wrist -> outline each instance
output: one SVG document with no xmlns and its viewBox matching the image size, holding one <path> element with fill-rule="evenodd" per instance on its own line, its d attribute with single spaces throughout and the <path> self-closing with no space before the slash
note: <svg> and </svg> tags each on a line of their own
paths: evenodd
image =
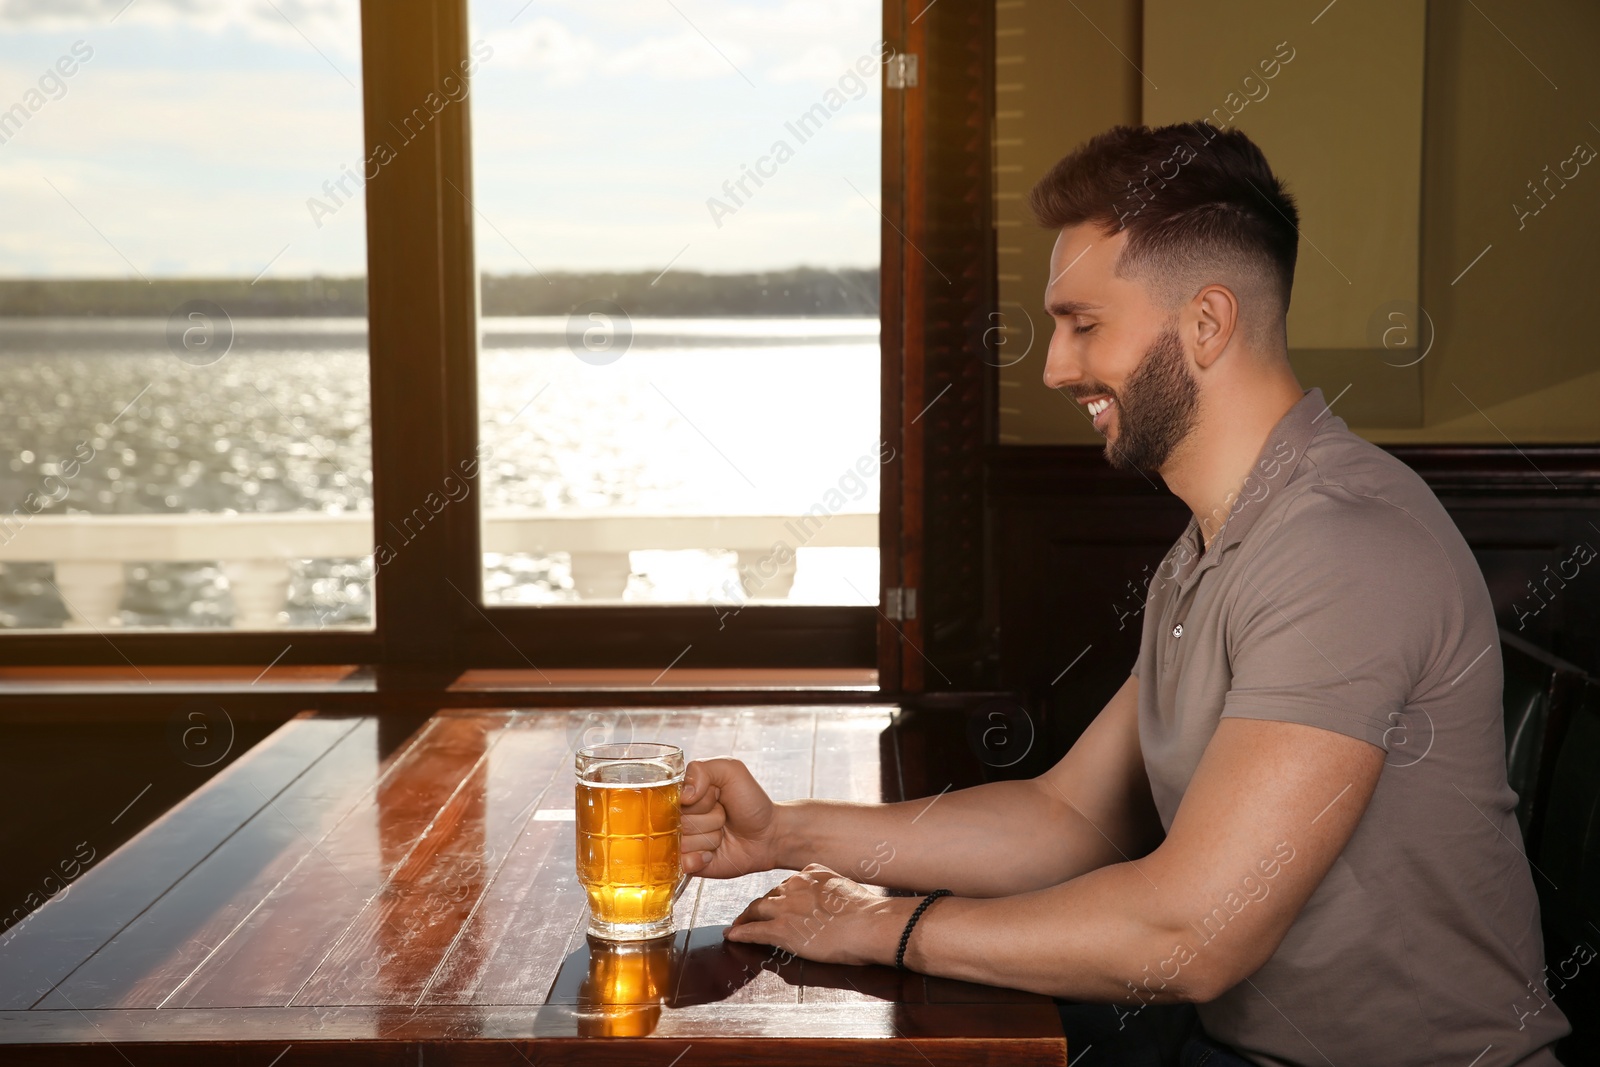
<svg viewBox="0 0 1600 1067">
<path fill-rule="evenodd" d="M 897 968 L 930 973 L 927 934 L 923 932 L 927 909 L 937 902 L 953 895 L 949 889 L 941 888 L 926 895 L 913 907 L 904 927 L 897 945 L 895 964 Z"/>
<path fill-rule="evenodd" d="M 805 840 L 806 821 L 800 808 L 804 800 L 774 802 L 773 828 L 769 849 L 769 858 L 772 868 L 798 870 L 815 860 L 815 853 Z"/>
<path fill-rule="evenodd" d="M 914 911 L 920 902 L 920 897 L 896 897 L 883 897 L 878 905 L 875 927 L 869 940 L 870 952 L 870 962 L 894 967 L 901 937 Z M 906 963 L 910 964 L 910 950 L 908 949 Z"/>
</svg>

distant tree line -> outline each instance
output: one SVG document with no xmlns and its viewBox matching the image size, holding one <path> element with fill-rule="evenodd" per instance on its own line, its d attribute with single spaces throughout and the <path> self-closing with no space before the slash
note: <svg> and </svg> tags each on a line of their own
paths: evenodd
<svg viewBox="0 0 1600 1067">
<path fill-rule="evenodd" d="M 878 312 L 878 269 L 849 268 L 834 270 L 800 267 L 779 271 L 714 275 L 684 270 L 628 272 L 607 272 L 483 275 L 481 312 L 485 315 L 564 315 L 591 299 L 607 299 L 619 305 L 631 316 L 875 316 Z M 366 281 L 364 277 L 316 277 L 295 279 L 196 278 L 143 281 L 124 279 L 0 279 L 0 316 L 166 316 L 187 300 L 204 299 L 220 305 L 233 317 L 296 317 L 357 316 L 366 314 Z"/>
</svg>

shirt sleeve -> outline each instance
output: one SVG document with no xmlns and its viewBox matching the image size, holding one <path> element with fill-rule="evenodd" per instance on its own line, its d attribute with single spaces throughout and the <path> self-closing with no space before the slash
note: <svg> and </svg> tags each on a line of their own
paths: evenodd
<svg viewBox="0 0 1600 1067">
<path fill-rule="evenodd" d="M 1241 577 L 1227 618 L 1227 646 L 1232 676 L 1221 716 L 1303 723 L 1365 740 L 1381 749 L 1404 708 L 1416 698 L 1452 627 L 1461 625 L 1461 588 L 1443 549 L 1426 528 L 1401 508 L 1386 501 L 1326 485 L 1297 502 L 1252 556 L 1239 562 Z"/>
</svg>

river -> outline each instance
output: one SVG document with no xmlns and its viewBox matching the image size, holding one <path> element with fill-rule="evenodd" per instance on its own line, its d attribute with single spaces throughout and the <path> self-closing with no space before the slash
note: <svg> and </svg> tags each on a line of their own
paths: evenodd
<svg viewBox="0 0 1600 1067">
<path fill-rule="evenodd" d="M 626 353 L 576 356 L 565 317 L 486 318 L 479 356 L 480 442 L 489 447 L 478 498 L 486 507 L 631 508 L 709 514 L 809 508 L 863 454 L 877 454 L 880 374 L 876 318 L 635 320 Z M 66 483 L 68 495 L 46 513 L 371 511 L 371 444 L 367 337 L 363 318 L 235 320 L 227 353 L 211 362 L 179 358 L 168 344 L 164 319 L 0 319 L 0 401 L 7 416 L 0 428 L 0 506 L 19 509 L 27 493 Z M 227 627 L 234 611 L 226 580 L 214 561 L 160 564 L 131 560 L 120 620 L 123 627 Z M 295 561 L 287 626 L 371 625 L 371 560 Z M 0 628 L 60 627 L 68 613 L 50 586 L 51 563 L 5 563 L 0 552 Z M 639 601 L 703 599 L 702 590 L 720 586 L 719 557 L 650 552 L 626 597 Z M 491 603 L 570 601 L 561 557 L 487 557 L 485 581 Z M 875 549 L 811 549 L 836 555 L 840 572 L 861 589 L 876 589 Z M 84 442 L 95 454 L 68 482 L 46 481 Z M 875 484 L 850 510 L 876 511 Z"/>
</svg>

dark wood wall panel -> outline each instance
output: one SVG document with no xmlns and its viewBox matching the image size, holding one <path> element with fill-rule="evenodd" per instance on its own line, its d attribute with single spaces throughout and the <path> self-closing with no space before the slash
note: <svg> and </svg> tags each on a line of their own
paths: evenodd
<svg viewBox="0 0 1600 1067">
<path fill-rule="evenodd" d="M 1110 469 L 1093 446 L 992 446 L 987 453 L 1000 636 L 996 687 L 1017 693 L 1038 719 L 1051 756 L 1063 754 L 1131 671 L 1138 649 L 1144 592 L 1150 575 L 1189 519 L 1188 510 L 1156 480 Z M 1500 626 L 1592 672 L 1600 673 L 1600 558 L 1579 562 L 1600 547 L 1600 448 L 1429 448 L 1410 446 L 1390 450 L 1423 475 L 1452 515 L 1484 572 Z"/>
<path fill-rule="evenodd" d="M 984 335 L 997 300 L 992 219 L 993 12 L 991 4 L 929 5 L 918 20 L 926 24 L 919 90 L 926 94 L 925 213 L 920 251 L 927 259 L 922 277 L 923 325 L 920 402 L 909 399 L 905 419 L 920 424 L 923 444 L 924 493 L 921 532 L 923 552 L 918 605 L 925 653 L 936 669 L 924 666 L 923 689 L 978 689 L 992 668 L 993 626 L 985 611 L 986 573 L 983 446 L 994 437 L 995 370 L 982 358 Z"/>
<path fill-rule="evenodd" d="M 1137 655 L 1144 583 L 1187 522 L 1188 511 L 1155 479 L 1109 469 L 1100 450 L 1091 446 L 994 446 L 989 454 L 991 501 L 994 511 L 994 555 L 1000 628 L 999 687 L 1018 693 L 1034 716 L 1051 757 L 1064 752 L 1126 679 Z"/>
</svg>

